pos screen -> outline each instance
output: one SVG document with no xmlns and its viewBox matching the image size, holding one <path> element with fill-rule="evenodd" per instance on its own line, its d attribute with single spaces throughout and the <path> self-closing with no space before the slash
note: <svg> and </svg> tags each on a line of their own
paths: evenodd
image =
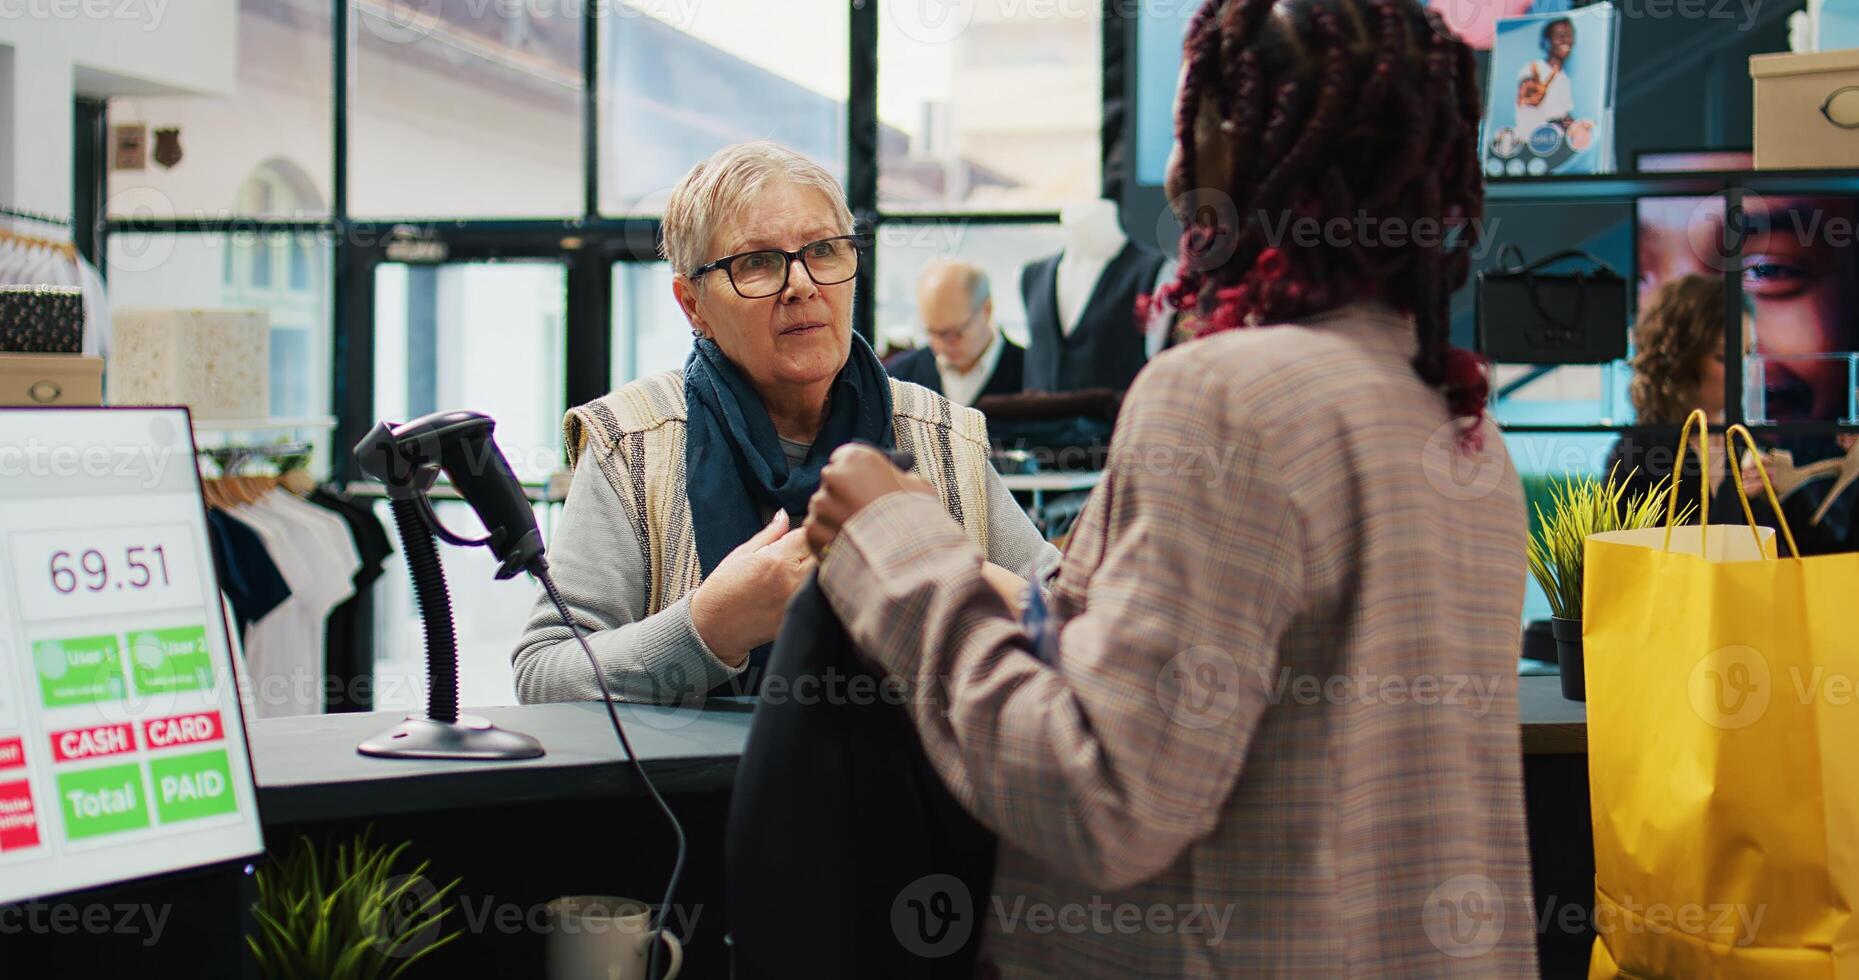
<svg viewBox="0 0 1859 980">
<path fill-rule="evenodd" d="M 0 409 L 0 904 L 254 856 L 263 848 L 230 644 L 218 591 L 189 418 L 181 409 Z"/>
</svg>

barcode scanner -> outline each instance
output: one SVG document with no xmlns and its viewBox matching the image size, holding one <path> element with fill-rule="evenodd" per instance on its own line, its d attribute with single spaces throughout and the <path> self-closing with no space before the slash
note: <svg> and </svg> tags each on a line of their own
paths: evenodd
<svg viewBox="0 0 1859 980">
<path fill-rule="evenodd" d="M 505 580 L 540 563 L 545 550 L 532 506 L 493 438 L 494 421 L 486 415 L 465 411 L 435 413 L 398 426 L 382 421 L 362 439 L 355 451 L 357 463 L 366 474 L 386 486 L 389 499 L 413 501 L 424 524 L 441 539 L 460 547 L 487 546 L 501 563 L 495 578 Z M 427 495 L 442 470 L 487 529 L 483 538 L 469 538 L 450 531 L 436 518 Z"/>
<path fill-rule="evenodd" d="M 539 582 L 587 658 L 614 731 L 628 762 L 672 827 L 677 851 L 656 925 L 663 929 L 685 861 L 686 845 L 682 826 L 651 780 L 631 746 L 619 718 L 602 667 L 551 576 L 533 506 L 493 438 L 494 420 L 478 412 L 454 411 L 431 414 L 399 425 L 381 421 L 356 446 L 353 454 L 361 470 L 386 488 L 425 623 L 429 680 L 428 717 L 414 717 L 358 746 L 368 756 L 494 760 L 533 758 L 544 754 L 541 744 L 529 736 L 497 728 L 484 719 L 458 715 L 457 659 L 450 598 L 433 537 L 461 547 L 486 546 L 501 563 L 495 577 L 502 581 L 526 570 Z M 442 471 L 487 529 L 480 538 L 465 537 L 444 527 L 427 496 Z M 647 974 L 655 972 L 659 943 L 653 942 Z"/>
</svg>

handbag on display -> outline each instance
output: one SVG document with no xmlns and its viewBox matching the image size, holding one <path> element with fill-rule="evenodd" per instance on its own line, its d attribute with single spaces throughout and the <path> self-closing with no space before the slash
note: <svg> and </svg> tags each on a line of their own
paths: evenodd
<svg viewBox="0 0 1859 980">
<path fill-rule="evenodd" d="M 81 354 L 84 350 L 84 306 L 81 288 L 74 286 L 35 286 L 0 286 L 0 352 L 46 354 Z"/>
<path fill-rule="evenodd" d="M 1773 529 L 1755 527 L 1740 480 L 1731 479 L 1749 524 L 1710 524 L 1709 486 L 1702 491 L 1699 525 L 1593 534 L 1586 541 L 1583 618 L 1598 938 L 1592 950 L 1589 977 L 1846 977 L 1859 968 L 1859 783 L 1859 712 L 1851 681 L 1859 669 L 1859 643 L 1851 626 L 1852 597 L 1859 588 L 1859 553 L 1797 557 L 1794 534 L 1782 517 L 1783 554 Z M 1679 438 L 1679 473 L 1693 425 L 1705 440 L 1705 415 L 1697 411 Z M 1755 439 L 1739 424 L 1724 437 L 1742 436 L 1752 450 Z M 1765 468 L 1769 502 L 1781 513 Z"/>
<path fill-rule="evenodd" d="M 1477 278 L 1477 343 L 1479 351 L 1495 362 L 1519 364 L 1604 364 L 1627 356 L 1628 283 L 1602 260 L 1580 250 L 1565 250 L 1526 264 L 1515 244 L 1500 250 L 1500 269 L 1481 272 Z M 1542 270 L 1559 262 L 1581 259 L 1587 266 L 1574 272 L 1546 273 Z"/>
</svg>

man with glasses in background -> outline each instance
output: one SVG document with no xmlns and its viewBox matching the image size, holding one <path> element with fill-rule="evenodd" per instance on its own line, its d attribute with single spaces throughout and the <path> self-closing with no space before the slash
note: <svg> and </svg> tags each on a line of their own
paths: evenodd
<svg viewBox="0 0 1859 980">
<path fill-rule="evenodd" d="M 931 263 L 918 278 L 919 313 L 929 339 L 929 347 L 905 354 L 892 363 L 888 370 L 892 377 L 922 385 L 961 406 L 973 406 L 981 396 L 1012 394 L 1021 392 L 1025 350 L 1009 341 L 994 323 L 989 281 L 982 269 L 964 262 L 942 260 Z"/>
</svg>

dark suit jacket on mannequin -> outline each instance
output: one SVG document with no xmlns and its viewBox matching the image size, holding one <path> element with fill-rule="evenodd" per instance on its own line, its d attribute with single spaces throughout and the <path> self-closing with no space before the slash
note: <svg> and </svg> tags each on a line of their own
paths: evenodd
<svg viewBox="0 0 1859 980">
<path fill-rule="evenodd" d="M 1161 254 L 1127 243 L 1103 270 L 1072 333 L 1068 337 L 1060 324 L 1057 299 L 1057 271 L 1063 253 L 1030 263 L 1022 269 L 1021 286 L 1029 323 L 1030 344 L 1026 356 L 1025 389 L 1031 391 L 1070 391 L 1089 388 L 1127 389 L 1146 360 L 1145 337 L 1135 318 L 1135 301 L 1139 295 L 1152 291 L 1165 259 Z"/>
<path fill-rule="evenodd" d="M 1002 349 L 993 372 L 977 397 L 1018 393 L 1022 389 L 1025 361 L 1025 350 L 1002 336 Z M 940 371 L 932 349 L 925 347 L 902 355 L 886 369 L 891 377 L 921 385 L 939 394 L 944 394 Z"/>
</svg>

